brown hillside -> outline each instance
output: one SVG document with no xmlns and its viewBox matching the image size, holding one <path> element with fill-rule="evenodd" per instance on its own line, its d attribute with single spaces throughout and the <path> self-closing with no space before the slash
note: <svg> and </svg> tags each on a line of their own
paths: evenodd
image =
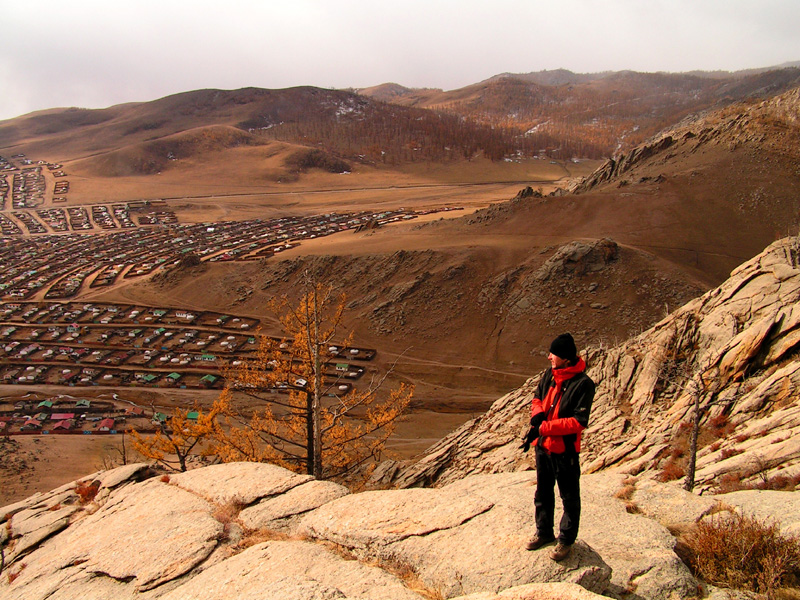
<svg viewBox="0 0 800 600">
<path fill-rule="evenodd" d="M 450 111 L 494 126 L 512 126 L 527 131 L 526 140 L 551 155 L 559 157 L 582 156 L 597 158 L 614 154 L 619 148 L 628 149 L 690 114 L 749 98 L 761 99 L 790 89 L 800 83 L 800 69 L 792 67 L 752 73 L 640 73 L 628 71 L 593 74 L 577 74 L 562 70 L 523 74 L 504 74 L 460 89 L 444 92 L 440 90 L 400 90 L 378 86 L 360 91 L 405 106 L 415 106 Z"/>
<path fill-rule="evenodd" d="M 151 102 L 121 105 L 102 110 L 58 109 L 30 114 L 0 123 L 0 151 L 22 152 L 55 161 L 83 158 L 116 151 L 122 146 L 154 142 L 181 132 L 217 125 L 234 127 L 264 139 L 322 147 L 349 160 L 395 164 L 436 160 L 457 160 L 483 155 L 496 159 L 515 154 L 520 144 L 516 131 L 502 130 L 454 115 L 437 114 L 431 111 L 385 104 L 351 92 L 306 87 L 278 90 L 248 88 L 230 91 L 202 90 L 174 95 Z"/>
<path fill-rule="evenodd" d="M 291 250 L 288 259 L 232 266 L 217 262 L 205 272 L 172 273 L 169 279 L 134 285 L 121 291 L 126 301 L 158 301 L 180 306 L 221 307 L 263 317 L 269 314 L 268 302 L 277 296 L 295 297 L 304 270 L 342 289 L 348 295 L 347 323 L 358 339 L 381 348 L 379 358 L 386 363 L 399 356 L 398 377 L 417 384 L 416 405 L 427 408 L 447 406 L 460 412 L 480 409 L 499 392 L 519 383 L 534 366 L 539 367 L 544 359 L 540 352 L 554 329 L 571 329 L 582 339 L 622 340 L 653 322 L 670 306 L 678 306 L 701 291 L 699 285 L 688 283 L 678 269 L 650 254 L 609 243 L 578 243 L 560 251 L 555 246 L 543 247 L 534 235 L 478 232 L 469 224 L 441 222 L 425 226 L 334 236 L 351 238 L 347 255 L 325 253 L 325 242 L 315 250 Z"/>
<path fill-rule="evenodd" d="M 240 146 L 258 145 L 263 143 L 250 134 L 229 126 L 218 125 L 207 127 L 202 127 L 163 137 L 155 141 L 145 142 L 74 162 L 69 166 L 80 172 L 85 172 L 88 176 L 113 177 L 136 175 L 151 175 L 165 170 L 180 160 L 202 156 L 210 160 L 214 159 L 205 155 Z"/>
</svg>

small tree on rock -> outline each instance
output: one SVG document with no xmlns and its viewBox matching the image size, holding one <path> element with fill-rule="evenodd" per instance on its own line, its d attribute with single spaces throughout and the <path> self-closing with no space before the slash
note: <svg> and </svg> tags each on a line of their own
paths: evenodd
<svg viewBox="0 0 800 600">
<path fill-rule="evenodd" d="M 215 402 L 211 409 L 205 412 L 196 407 L 192 409 L 175 408 L 171 416 L 159 424 L 159 428 L 154 435 L 144 435 L 135 430 L 130 431 L 134 449 L 146 458 L 157 461 L 167 468 L 183 472 L 187 471 L 187 460 L 190 455 L 200 453 L 204 442 L 209 442 L 216 427 L 217 418 L 224 407 L 221 403 Z M 188 414 L 197 413 L 197 418 L 190 419 Z"/>
</svg>

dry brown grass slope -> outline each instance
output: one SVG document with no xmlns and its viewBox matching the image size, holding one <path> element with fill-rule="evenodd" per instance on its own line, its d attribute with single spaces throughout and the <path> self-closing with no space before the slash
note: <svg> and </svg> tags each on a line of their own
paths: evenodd
<svg viewBox="0 0 800 600">
<path fill-rule="evenodd" d="M 448 110 L 487 123 L 531 129 L 530 136 L 538 138 L 542 148 L 549 148 L 552 153 L 567 151 L 575 155 L 595 158 L 609 156 L 620 148 L 629 149 L 682 118 L 702 110 L 720 108 L 743 99 L 763 99 L 788 90 L 800 84 L 800 69 L 793 67 L 777 67 L 759 72 L 719 73 L 640 73 L 631 71 L 579 74 L 561 70 L 522 74 L 505 73 L 456 90 L 408 89 L 392 84 L 359 90 L 362 94 L 400 105 Z"/>
</svg>

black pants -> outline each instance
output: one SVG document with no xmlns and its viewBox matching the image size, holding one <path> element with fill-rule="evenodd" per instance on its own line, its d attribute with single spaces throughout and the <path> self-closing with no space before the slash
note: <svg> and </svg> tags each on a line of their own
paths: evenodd
<svg viewBox="0 0 800 600">
<path fill-rule="evenodd" d="M 560 524 L 559 542 L 570 545 L 577 539 L 581 509 L 580 490 L 580 467 L 577 453 L 551 454 L 536 446 L 537 486 L 534 499 L 535 505 L 535 517 L 538 536 L 544 537 L 553 537 L 555 500 L 554 488 L 557 482 L 563 508 L 563 513 Z"/>
</svg>

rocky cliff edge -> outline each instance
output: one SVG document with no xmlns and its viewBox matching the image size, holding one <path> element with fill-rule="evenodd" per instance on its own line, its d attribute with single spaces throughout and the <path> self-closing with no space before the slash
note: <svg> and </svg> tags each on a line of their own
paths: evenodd
<svg viewBox="0 0 800 600">
<path fill-rule="evenodd" d="M 0 597 L 8 600 L 241 599 L 411 599 L 429 598 L 589 600 L 602 594 L 627 598 L 683 598 L 697 594 L 699 585 L 673 551 L 675 540 L 647 507 L 674 508 L 666 520 L 692 522 L 714 509 L 715 500 L 694 496 L 665 484 L 655 484 L 640 496 L 643 514 L 628 513 L 625 500 L 618 498 L 625 476 L 597 474 L 583 478 L 584 524 L 573 554 L 560 564 L 549 559 L 547 549 L 530 553 L 523 548 L 534 531 L 534 473 L 526 472 L 473 476 L 441 487 L 352 493 L 336 483 L 319 481 L 266 464 L 236 463 L 205 467 L 174 476 L 154 476 L 145 464 L 119 467 L 1 509 L 5 564 L 0 583 Z"/>
</svg>

